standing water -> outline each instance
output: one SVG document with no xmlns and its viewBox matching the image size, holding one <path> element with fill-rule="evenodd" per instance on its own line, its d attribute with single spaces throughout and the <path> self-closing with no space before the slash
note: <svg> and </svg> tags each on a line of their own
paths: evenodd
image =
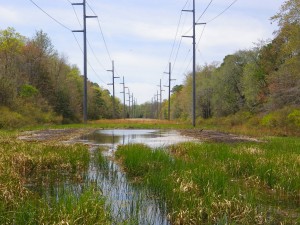
<svg viewBox="0 0 300 225">
<path fill-rule="evenodd" d="M 145 189 L 132 184 L 128 182 L 126 175 L 116 163 L 112 159 L 117 146 L 121 144 L 138 143 L 142 143 L 154 148 L 175 144 L 181 142 L 194 140 L 187 137 L 181 136 L 178 132 L 174 131 L 146 130 L 100 130 L 82 137 L 81 142 L 87 143 L 98 146 L 106 146 L 109 150 L 103 153 L 104 161 L 101 166 L 95 159 L 96 155 L 94 150 L 91 151 L 93 160 L 90 163 L 88 175 L 88 181 L 91 182 L 96 183 L 103 193 L 111 210 L 112 217 L 116 223 L 128 222 L 136 224 L 146 224 L 165 225 L 170 224 L 167 218 L 166 206 L 162 202 L 157 200 Z"/>
</svg>

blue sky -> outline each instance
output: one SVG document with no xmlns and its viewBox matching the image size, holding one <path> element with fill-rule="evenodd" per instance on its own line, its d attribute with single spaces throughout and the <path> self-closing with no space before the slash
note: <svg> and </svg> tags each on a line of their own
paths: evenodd
<svg viewBox="0 0 300 225">
<path fill-rule="evenodd" d="M 163 85 L 167 85 L 168 80 L 167 69 L 169 58 L 173 65 L 172 77 L 177 80 L 172 83 L 174 85 L 182 83 L 187 73 L 191 71 L 192 45 L 191 39 L 183 38 L 178 49 L 182 34 L 189 35 L 192 22 L 192 13 L 180 12 L 186 4 L 185 9 L 191 9 L 192 0 L 153 0 L 149 1 L 133 0 L 87 0 L 93 11 L 87 6 L 87 15 L 97 14 L 109 51 L 108 56 L 102 37 L 97 19 L 88 19 L 88 39 L 93 51 L 88 46 L 88 57 L 89 63 L 92 67 L 88 66 L 88 79 L 111 91 L 112 87 L 106 85 L 111 82 L 111 73 L 106 71 L 111 69 L 111 59 L 115 61 L 116 75 L 125 77 L 125 82 L 139 103 L 150 101 L 156 92 L 161 78 Z M 270 18 L 278 11 L 284 0 L 238 0 L 232 7 L 219 17 L 205 26 L 201 25 L 197 26 L 197 41 L 202 34 L 197 51 L 197 64 L 201 65 L 215 61 L 220 62 L 227 55 L 242 49 L 250 49 L 259 41 L 273 38 L 273 33 L 277 28 L 276 24 L 271 24 Z M 42 30 L 48 34 L 56 50 L 67 58 L 69 63 L 78 65 L 82 69 L 82 53 L 72 33 L 55 22 L 41 11 L 29 0 L 11 0 L 7 1 L 1 0 L 0 7 L 0 30 L 9 27 L 13 27 L 24 36 L 33 37 L 36 31 Z M 75 11 L 69 2 L 81 2 L 73 0 L 32 0 L 57 20 L 72 30 L 81 29 L 76 14 L 82 24 L 82 7 L 74 5 Z M 198 18 L 210 2 L 210 6 L 199 22 L 206 22 L 212 19 L 230 5 L 234 0 L 196 0 L 196 17 Z M 116 79 L 116 96 L 122 99 L 122 92 L 121 79 Z M 82 49 L 82 33 L 75 33 L 76 37 Z M 167 92 L 163 92 L 163 98 L 167 98 Z M 173 43 L 175 44 L 171 55 Z M 178 31 L 175 37 L 178 26 Z"/>
</svg>

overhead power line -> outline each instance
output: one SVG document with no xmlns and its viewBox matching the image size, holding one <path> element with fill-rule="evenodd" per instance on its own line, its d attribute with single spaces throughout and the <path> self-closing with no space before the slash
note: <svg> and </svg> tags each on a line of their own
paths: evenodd
<svg viewBox="0 0 300 225">
<path fill-rule="evenodd" d="M 32 0 L 28 0 L 31 2 L 40 10 L 50 18 L 56 22 L 58 24 L 64 28 L 70 31 L 72 31 L 72 30 L 56 19 L 44 10 Z"/>
<path fill-rule="evenodd" d="M 105 72 L 106 70 L 104 66 L 100 61 L 96 55 L 88 39 L 87 38 L 87 42 L 91 51 L 97 62 L 102 68 Z M 72 5 L 73 10 L 78 22 L 81 27 L 82 27 L 82 25 L 80 21 L 77 13 L 75 9 L 74 5 Z M 73 3 L 68 0 L 67 1 L 72 4 Z"/>
<path fill-rule="evenodd" d="M 213 1 L 213 0 L 210 1 L 210 2 L 200 16 L 197 20 L 196 23 L 199 22 L 199 21 L 208 9 Z"/>
<path fill-rule="evenodd" d="M 207 21 L 206 23 L 209 23 L 213 21 L 219 17 L 223 14 L 235 4 L 238 0 L 234 0 L 231 4 L 220 13 L 216 16 L 213 18 Z"/>
<path fill-rule="evenodd" d="M 106 50 L 109 57 L 110 61 L 112 61 L 111 55 L 109 50 L 108 47 L 103 31 L 101 25 L 99 18 L 97 17 L 98 26 L 100 30 L 101 34 Z M 90 9 L 94 14 L 95 15 L 97 15 L 90 5 L 89 5 L 88 1 L 87 4 Z"/>
</svg>

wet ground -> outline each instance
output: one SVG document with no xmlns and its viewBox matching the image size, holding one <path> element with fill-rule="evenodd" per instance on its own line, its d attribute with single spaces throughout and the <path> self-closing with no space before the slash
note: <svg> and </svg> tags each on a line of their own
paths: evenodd
<svg viewBox="0 0 300 225">
<path fill-rule="evenodd" d="M 246 136 L 231 134 L 217 131 L 198 129 L 188 129 L 186 130 L 180 130 L 181 135 L 192 137 L 203 142 L 211 142 L 226 143 L 230 143 L 249 142 L 261 142 L 258 139 Z"/>
<path fill-rule="evenodd" d="M 126 174 L 119 166 L 114 159 L 114 151 L 118 148 L 116 146 L 131 143 L 143 143 L 155 149 L 161 147 L 188 141 L 195 141 L 202 142 L 206 141 L 213 142 L 223 142 L 230 143 L 250 141 L 257 141 L 257 140 L 247 137 L 206 130 L 185 130 L 177 131 L 173 130 L 113 129 L 102 130 L 88 129 L 51 129 L 47 130 L 25 132 L 18 139 L 29 141 L 74 143 L 80 142 L 89 145 L 91 150 L 91 160 L 84 183 L 80 184 L 68 184 L 73 190 L 79 194 L 81 189 L 86 185 L 93 183 L 101 190 L 106 199 L 107 205 L 116 224 L 120 222 L 129 221 L 133 218 L 137 224 L 169 225 L 167 212 L 165 203 L 153 197 L 149 190 L 131 183 L 127 179 Z M 100 165 L 96 158 L 98 158 L 96 149 L 100 146 L 104 146 L 107 151 L 102 152 L 104 159 Z M 44 192 L 50 192 L 46 188 Z"/>
<path fill-rule="evenodd" d="M 24 132 L 20 135 L 19 139 L 29 141 L 66 141 L 73 140 L 80 137 L 80 136 L 90 134 L 97 130 L 95 129 L 81 128 L 83 129 L 53 129 L 34 131 Z M 180 130 L 181 135 L 194 138 L 202 142 L 222 142 L 227 143 L 248 142 L 259 142 L 259 140 L 257 139 L 245 136 L 231 134 L 215 131 L 210 130 L 194 129 L 189 129 L 185 130 Z M 125 130 L 115 130 L 116 136 L 120 136 L 117 133 Z M 137 129 L 136 132 L 140 132 Z M 172 132 L 174 131 L 169 131 Z"/>
</svg>

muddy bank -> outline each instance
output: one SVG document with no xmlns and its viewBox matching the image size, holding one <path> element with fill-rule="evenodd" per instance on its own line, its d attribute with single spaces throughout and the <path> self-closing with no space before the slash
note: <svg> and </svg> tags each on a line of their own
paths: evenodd
<svg viewBox="0 0 300 225">
<path fill-rule="evenodd" d="M 85 134 L 91 133 L 99 129 L 81 128 L 77 129 L 75 128 L 71 128 L 69 129 L 52 129 L 33 131 L 28 131 L 21 133 L 18 139 L 26 141 L 40 141 L 44 142 L 51 141 L 58 141 L 56 142 L 68 141 L 79 138 L 80 137 Z"/>
<path fill-rule="evenodd" d="M 197 139 L 201 141 L 209 142 L 224 143 L 231 143 L 250 142 L 261 142 L 260 140 L 255 138 L 239 135 L 232 134 L 221 132 L 209 130 L 197 129 L 190 129 L 186 130 L 180 130 L 181 135 L 189 136 Z"/>
</svg>

